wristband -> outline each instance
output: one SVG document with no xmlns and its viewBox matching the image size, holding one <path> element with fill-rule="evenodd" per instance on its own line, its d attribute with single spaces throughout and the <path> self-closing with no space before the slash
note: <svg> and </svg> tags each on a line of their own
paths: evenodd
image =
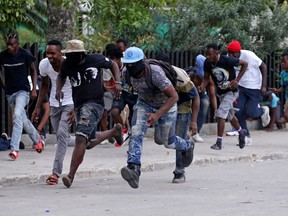
<svg viewBox="0 0 288 216">
<path fill-rule="evenodd" d="M 115 84 L 122 84 L 122 82 L 120 81 L 115 81 Z"/>
</svg>

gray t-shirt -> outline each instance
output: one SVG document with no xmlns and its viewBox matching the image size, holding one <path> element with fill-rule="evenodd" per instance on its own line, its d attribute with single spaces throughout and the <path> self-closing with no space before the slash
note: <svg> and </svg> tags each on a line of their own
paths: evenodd
<svg viewBox="0 0 288 216">
<path fill-rule="evenodd" d="M 144 101 L 152 107 L 157 109 L 161 107 L 165 102 L 167 100 L 167 96 L 163 93 L 171 84 L 170 80 L 166 77 L 165 73 L 162 68 L 156 65 L 150 65 L 151 67 L 152 79 L 153 85 L 158 88 L 153 89 L 149 88 L 149 87 L 146 82 L 145 75 L 140 78 L 132 78 L 131 76 L 131 82 L 134 89 L 138 94 L 139 99 Z"/>
</svg>

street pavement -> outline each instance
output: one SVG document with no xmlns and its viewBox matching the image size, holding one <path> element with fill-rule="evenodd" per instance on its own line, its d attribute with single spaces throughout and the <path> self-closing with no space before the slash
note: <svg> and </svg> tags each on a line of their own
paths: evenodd
<svg viewBox="0 0 288 216">
<path fill-rule="evenodd" d="M 186 174 L 186 182 L 182 184 L 171 184 L 173 175 L 169 169 L 153 172 L 141 173 L 139 189 L 132 189 L 123 178 L 118 174 L 107 176 L 100 176 L 93 178 L 81 178 L 74 182 L 71 188 L 67 189 L 61 184 L 53 186 L 41 184 L 31 184 L 0 187 L 0 215 L 11 216 L 77 216 L 81 215 L 86 216 L 176 216 L 244 216 L 288 216 L 288 207 L 287 160 L 272 160 L 267 161 L 248 163 L 226 163 L 218 165 L 209 164 L 198 166 L 192 166 Z"/>
<path fill-rule="evenodd" d="M 223 143 L 223 148 L 220 152 L 209 148 L 216 141 L 216 135 L 202 135 L 205 141 L 204 143 L 196 143 L 194 154 L 194 160 L 192 165 L 186 169 L 187 173 L 193 170 L 193 166 L 211 164 L 249 162 L 271 160 L 288 159 L 288 129 L 276 130 L 272 132 L 267 132 L 263 130 L 257 130 L 251 131 L 253 142 L 252 146 L 246 146 L 243 150 L 236 146 L 239 140 L 237 136 L 232 137 L 224 136 Z M 9 186 L 25 184 L 41 183 L 45 184 L 45 180 L 51 173 L 56 148 L 55 143 L 49 141 L 44 150 L 40 155 L 33 150 L 30 144 L 26 142 L 26 149 L 19 152 L 19 157 L 16 161 L 12 161 L 8 156 L 9 151 L 0 151 L 0 186 Z M 123 147 L 117 148 L 110 144 L 100 145 L 86 152 L 83 163 L 79 167 L 75 181 L 81 178 L 85 178 L 105 176 L 119 174 L 122 167 L 126 165 L 127 153 L 127 145 Z M 175 164 L 175 151 L 156 144 L 151 137 L 144 138 L 142 161 L 142 172 L 158 171 L 165 169 L 171 169 L 171 177 Z M 63 168 L 63 175 L 68 174 L 73 147 L 68 147 L 65 158 Z"/>
</svg>

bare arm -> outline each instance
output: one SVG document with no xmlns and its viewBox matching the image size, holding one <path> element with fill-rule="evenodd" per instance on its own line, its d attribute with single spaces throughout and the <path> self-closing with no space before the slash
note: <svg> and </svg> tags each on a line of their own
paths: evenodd
<svg viewBox="0 0 288 216">
<path fill-rule="evenodd" d="M 66 78 L 64 79 L 58 74 L 56 81 L 56 93 L 55 97 L 59 102 L 62 96 L 62 91 L 61 91 L 65 83 L 66 79 Z"/>
<path fill-rule="evenodd" d="M 37 128 L 37 131 L 40 132 L 45 125 L 49 118 L 50 107 L 48 102 L 42 104 L 42 108 L 44 112 L 41 120 Z"/>
<path fill-rule="evenodd" d="M 34 62 L 32 62 L 29 66 L 31 74 L 32 83 L 33 85 L 31 93 L 31 99 L 34 100 L 37 96 L 36 88 L 37 82 L 37 74 Z"/>
<path fill-rule="evenodd" d="M 266 92 L 267 90 L 266 86 L 267 84 L 267 68 L 265 63 L 263 61 L 262 63 L 259 67 L 262 75 L 262 81 L 261 92 L 263 96 Z"/>
<path fill-rule="evenodd" d="M 120 74 L 121 76 L 117 63 L 111 60 L 112 64 L 112 66 L 111 71 L 114 77 L 115 81 L 115 85 L 116 93 L 115 97 L 118 98 L 122 97 L 121 96 L 122 91 L 122 87 L 120 79 Z"/>
<path fill-rule="evenodd" d="M 216 92 L 214 83 L 211 77 L 210 77 L 208 89 L 210 96 L 211 105 L 214 111 L 214 114 L 217 109 L 217 103 Z"/>
<path fill-rule="evenodd" d="M 49 79 L 50 78 L 41 76 L 41 86 L 38 97 L 37 102 L 35 106 L 35 108 L 32 114 L 32 118 L 31 121 L 34 122 L 36 118 L 38 118 L 40 111 L 40 109 L 42 105 L 44 97 L 48 94 L 47 93 L 49 86 Z"/>
<path fill-rule="evenodd" d="M 164 92 L 164 94 L 168 97 L 164 104 L 160 107 L 157 112 L 153 113 L 148 113 L 149 116 L 147 122 L 147 126 L 151 126 L 165 113 L 170 110 L 173 106 L 178 100 L 178 95 L 176 91 L 172 85 L 170 85 Z"/>
<path fill-rule="evenodd" d="M 240 60 L 239 59 L 239 63 L 241 67 L 239 72 L 238 75 L 235 80 L 232 80 L 230 84 L 230 88 L 233 89 L 237 88 L 238 84 L 245 72 L 248 66 L 248 63 L 246 61 Z"/>
<path fill-rule="evenodd" d="M 192 135 L 196 135 L 194 134 L 198 133 L 197 123 L 198 115 L 200 107 L 200 98 L 198 94 L 197 96 L 192 99 L 192 119 L 190 125 L 190 130 L 192 131 Z"/>
<path fill-rule="evenodd" d="M 210 77 L 210 73 L 209 72 L 205 72 L 204 75 L 204 79 L 203 79 L 201 84 L 198 88 L 199 93 L 202 93 L 205 89 L 209 82 Z"/>
</svg>

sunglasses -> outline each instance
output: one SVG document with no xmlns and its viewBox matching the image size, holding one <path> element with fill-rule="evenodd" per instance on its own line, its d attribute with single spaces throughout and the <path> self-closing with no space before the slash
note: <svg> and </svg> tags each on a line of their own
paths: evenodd
<svg viewBox="0 0 288 216">
<path fill-rule="evenodd" d="M 6 34 L 6 38 L 17 38 L 17 34 Z"/>
</svg>

